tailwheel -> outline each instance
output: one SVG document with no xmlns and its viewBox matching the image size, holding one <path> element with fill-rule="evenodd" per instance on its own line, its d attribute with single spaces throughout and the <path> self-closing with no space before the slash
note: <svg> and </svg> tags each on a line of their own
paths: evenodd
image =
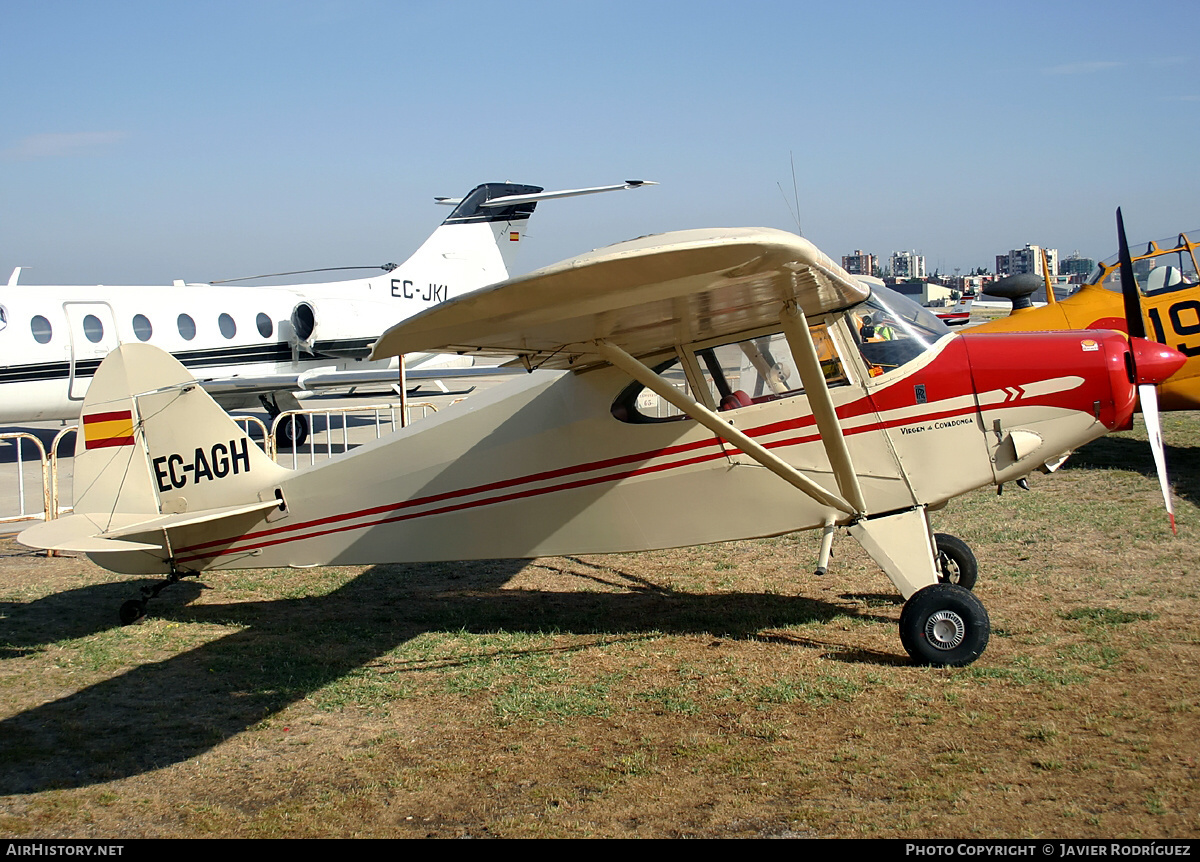
<svg viewBox="0 0 1200 862">
<path fill-rule="evenodd" d="M 130 625 L 142 619 L 146 614 L 146 600 L 130 600 L 123 603 L 119 610 L 119 617 L 121 625 Z"/>
<path fill-rule="evenodd" d="M 939 582 L 945 584 L 955 584 L 969 590 L 973 589 L 978 576 L 978 563 L 969 546 L 962 540 L 952 535 L 937 533 L 934 538 L 937 555 L 938 577 Z"/>
<path fill-rule="evenodd" d="M 966 588 L 955 584 L 940 583 L 922 588 L 910 597 L 902 609 L 899 625 L 901 642 L 915 663 L 936 666 L 962 666 L 970 664 L 984 652 L 990 636 L 990 619 L 981 601 Z"/>
</svg>

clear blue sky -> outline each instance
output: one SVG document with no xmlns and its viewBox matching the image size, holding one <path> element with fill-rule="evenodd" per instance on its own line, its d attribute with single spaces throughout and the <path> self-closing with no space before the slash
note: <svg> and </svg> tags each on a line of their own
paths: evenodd
<svg viewBox="0 0 1200 862">
<path fill-rule="evenodd" d="M 160 283 L 404 259 L 448 212 L 431 204 L 433 195 L 461 195 L 480 181 L 508 179 L 562 189 L 643 177 L 661 182 L 660 188 L 542 204 L 534 217 L 522 270 L 639 234 L 701 226 L 760 225 L 794 229 L 790 153 L 794 158 L 802 232 L 830 255 L 915 249 L 943 271 L 994 265 L 994 255 L 1031 242 L 1102 259 L 1115 251 L 1113 210 L 1121 204 L 1134 241 L 1199 228 L 1196 146 L 1200 136 L 1200 63 L 1195 46 L 1200 7 L 1196 2 L 1087 2 L 567 2 L 86 2 L 2 0 L 4 62 L 0 82 L 0 279 L 16 265 L 32 266 L 23 283 Z"/>
</svg>

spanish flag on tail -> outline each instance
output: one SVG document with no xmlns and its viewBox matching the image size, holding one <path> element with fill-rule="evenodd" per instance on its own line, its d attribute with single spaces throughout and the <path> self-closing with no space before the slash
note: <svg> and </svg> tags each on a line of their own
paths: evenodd
<svg viewBox="0 0 1200 862">
<path fill-rule="evenodd" d="M 85 444 L 86 450 L 130 445 L 134 444 L 133 422 L 132 411 L 126 410 L 90 414 L 83 417 Z"/>
</svg>

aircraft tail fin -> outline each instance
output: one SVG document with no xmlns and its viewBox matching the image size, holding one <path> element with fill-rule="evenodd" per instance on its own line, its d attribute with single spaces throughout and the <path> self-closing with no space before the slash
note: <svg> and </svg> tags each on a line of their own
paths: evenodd
<svg viewBox="0 0 1200 862">
<path fill-rule="evenodd" d="M 524 237 L 527 224 L 539 201 L 655 185 L 653 181 L 629 180 L 623 183 L 606 186 L 546 192 L 542 187 L 511 183 L 483 183 L 462 198 L 436 198 L 437 202 L 456 207 L 439 227 L 402 267 L 406 270 L 413 268 L 429 268 L 420 275 L 439 279 L 452 272 L 457 276 L 453 280 L 464 292 L 503 280 L 510 276 L 515 257 Z"/>
<path fill-rule="evenodd" d="M 273 488 L 290 471 L 272 461 L 171 355 L 147 344 L 122 344 L 101 363 L 84 399 L 74 461 L 75 515 L 33 527 L 21 534 L 20 542 L 34 546 L 78 551 L 133 550 L 132 543 L 119 540 L 121 536 L 254 511 L 265 512 L 280 505 Z"/>
</svg>

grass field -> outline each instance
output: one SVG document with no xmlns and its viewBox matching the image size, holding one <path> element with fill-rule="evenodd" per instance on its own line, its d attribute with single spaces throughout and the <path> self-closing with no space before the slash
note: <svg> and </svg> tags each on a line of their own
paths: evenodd
<svg viewBox="0 0 1200 862">
<path fill-rule="evenodd" d="M 1170 536 L 1144 438 L 1137 430 L 1091 443 L 1055 475 L 1034 477 L 1031 490 L 978 491 L 934 515 L 936 529 L 968 540 L 981 562 L 978 594 L 992 615 L 993 635 L 987 652 L 970 668 L 936 670 L 910 666 L 895 629 L 902 604 L 888 581 L 850 539 L 839 538 L 830 574 L 816 579 L 813 534 L 636 555 L 217 574 L 167 590 L 142 625 L 117 627 L 116 609 L 137 587 L 80 559 L 46 559 L 7 543 L 0 557 L 0 834 L 9 837 L 332 836 L 661 837 L 1193 837 L 1200 836 L 1197 583 L 1200 531 L 1200 419 L 1179 413 L 1165 422 L 1181 534 Z"/>
</svg>

